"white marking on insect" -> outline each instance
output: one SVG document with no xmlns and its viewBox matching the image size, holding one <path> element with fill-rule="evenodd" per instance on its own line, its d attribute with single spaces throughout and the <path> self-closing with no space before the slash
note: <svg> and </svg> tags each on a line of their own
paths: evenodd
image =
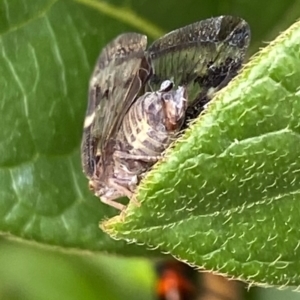
<svg viewBox="0 0 300 300">
<path fill-rule="evenodd" d="M 90 115 L 86 116 L 85 120 L 84 121 L 84 128 L 86 128 L 90 126 L 91 126 L 92 122 L 93 123 L 95 116 L 95 112 L 94 112 Z"/>
</svg>

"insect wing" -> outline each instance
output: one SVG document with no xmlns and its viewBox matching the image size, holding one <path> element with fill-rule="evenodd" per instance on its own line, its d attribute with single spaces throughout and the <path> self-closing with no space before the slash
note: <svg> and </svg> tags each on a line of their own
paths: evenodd
<svg viewBox="0 0 300 300">
<path fill-rule="evenodd" d="M 169 33 L 157 40 L 149 47 L 148 52 L 152 65 L 154 74 L 150 81 L 150 89 L 156 90 L 164 80 L 168 79 L 173 80 L 176 85 L 186 85 L 187 87 L 189 106 L 194 106 L 196 102 L 212 88 L 217 90 L 227 84 L 230 79 L 236 75 L 244 59 L 250 40 L 250 29 L 248 24 L 241 18 L 230 16 L 219 16 L 221 17 L 212 18 L 201 21 L 173 31 Z"/>
<path fill-rule="evenodd" d="M 145 56 L 145 51 L 147 43 L 146 36 L 135 33 L 127 33 L 119 36 L 108 44 L 102 51 L 99 57 L 90 81 L 88 105 L 84 125 L 84 129 L 81 149 L 82 155 L 82 163 L 85 174 L 89 177 L 93 175 L 96 163 L 96 157 L 101 157 L 104 162 L 104 155 L 109 156 L 109 142 L 115 136 L 124 116 L 136 97 L 149 76 L 150 71 L 150 67 Z"/>
</svg>

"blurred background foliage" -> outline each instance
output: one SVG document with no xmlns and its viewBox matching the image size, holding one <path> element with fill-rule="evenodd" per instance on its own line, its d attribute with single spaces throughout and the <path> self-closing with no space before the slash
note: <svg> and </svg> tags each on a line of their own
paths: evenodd
<svg viewBox="0 0 300 300">
<path fill-rule="evenodd" d="M 112 256 L 108 254 L 93 252 L 84 252 L 80 253 L 70 250 L 63 251 L 59 248 L 50 249 L 42 247 L 35 243 L 24 244 L 21 240 L 17 241 L 6 238 L 4 234 L 0 242 L 0 298 L 9 300 L 20 299 L 40 300 L 49 299 L 104 299 L 108 300 L 127 299 L 154 299 L 155 275 L 152 262 L 144 258 L 125 258 Z M 238 15 L 248 21 L 252 30 L 252 41 L 249 53 L 253 54 L 267 42 L 271 40 L 300 17 L 300 0 L 259 1 L 255 0 L 214 0 L 210 1 L 198 0 L 152 0 L 119 0 L 107 1 L 85 0 L 67 0 L 63 6 L 71 11 L 67 18 L 74 16 L 75 21 L 77 11 L 86 11 L 84 15 L 91 18 L 89 30 L 95 34 L 102 33 L 102 41 L 87 45 L 92 49 L 92 55 L 88 57 L 88 66 L 83 74 L 75 74 L 83 80 L 81 95 L 85 98 L 89 73 L 100 50 L 99 44 L 104 45 L 114 36 L 125 31 L 132 30 L 143 32 L 148 35 L 151 41 L 161 34 L 204 18 L 226 14 Z M 60 4 L 62 0 L 43 1 L 39 0 L 32 1 L 0 0 L 0 27 L 1 43 L 11 33 L 39 18 L 56 13 L 55 6 Z M 300 299 L 300 294 L 288 290 L 282 291 L 274 289 L 253 288 L 244 296 L 249 299 Z M 7 162 L 14 164 L 32 150 L 30 145 L 23 145 L 25 149 L 22 154 L 14 149 L 10 152 L 10 156 L 6 161 L 3 154 L 1 160 L 2 167 Z M 81 133 L 77 133 L 80 129 L 84 112 L 85 103 L 80 105 L 81 114 L 82 118 L 75 121 L 75 137 L 69 137 L 71 147 L 78 144 Z M 1 153 L 5 152 L 10 142 L 5 136 L 0 134 Z M 0 230 L 20 236 L 13 228 L 2 226 Z M 92 28 L 94 20 L 98 18 L 103 20 L 101 28 Z M 62 15 L 55 16 L 58 27 L 64 25 Z M 0 85 L 1 89 L 5 87 L 13 88 L 2 78 Z M 21 48 L 31 42 L 24 40 L 22 45 L 18 42 L 12 45 Z M 52 91 L 45 86 L 45 100 Z M 10 48 L 2 52 L 2 57 L 10 54 Z M 96 225 L 100 217 L 88 221 Z M 93 249 L 92 239 L 86 242 L 92 244 L 87 249 Z M 84 239 L 79 246 L 85 248 Z M 59 137 L 56 152 L 59 154 Z M 81 42 L 85 43 L 85 37 L 83 33 Z M 46 242 L 55 244 L 50 239 Z M 71 247 L 73 242 L 66 242 Z M 2 123 L 6 116 L 2 115 Z M 110 239 L 105 239 L 108 245 Z M 62 235 L 62 240 L 67 238 Z M 12 154 L 15 150 L 16 156 Z"/>
</svg>

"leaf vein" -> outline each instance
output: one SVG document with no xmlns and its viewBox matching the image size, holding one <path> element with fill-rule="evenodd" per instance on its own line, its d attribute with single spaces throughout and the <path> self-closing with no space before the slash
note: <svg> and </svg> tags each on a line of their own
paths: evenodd
<svg viewBox="0 0 300 300">
<path fill-rule="evenodd" d="M 34 64 L 35 70 L 36 68 L 35 78 L 32 89 L 32 93 L 35 93 L 36 89 L 37 91 L 37 86 L 40 76 L 39 66 L 36 53 L 34 48 L 29 42 L 29 48 L 32 54 Z"/>
<path fill-rule="evenodd" d="M 5 15 L 8 22 L 10 21 L 10 19 L 9 6 L 7 0 L 4 0 L 3 2 L 5 9 L 4 8 L 5 12 Z"/>
<path fill-rule="evenodd" d="M 79 50 L 81 51 L 82 55 L 81 55 L 84 65 L 89 72 L 90 68 L 90 64 L 89 64 L 86 51 L 78 35 L 78 34 L 75 33 L 79 31 L 76 31 L 75 29 L 74 36 L 74 40 L 76 44 L 77 45 Z M 69 15 L 67 16 L 67 20 L 70 24 L 70 27 L 76 29 L 76 27 L 71 16 Z"/>
<path fill-rule="evenodd" d="M 144 32 L 153 38 L 158 38 L 164 34 L 164 30 L 153 24 L 149 21 L 141 17 L 133 11 L 127 8 L 123 7 L 118 7 L 103 1 L 85 0 L 74 0 L 77 2 L 92 7 L 96 9 L 102 13 L 118 20 L 122 22 L 138 29 Z"/>
<path fill-rule="evenodd" d="M 2 36 L 13 32 L 16 31 L 21 28 L 33 22 L 38 19 L 43 17 L 51 8 L 58 0 L 55 0 L 49 4 L 45 9 L 35 16 L 26 21 L 21 23 L 14 26 L 12 26 L 6 31 L 2 32 Z"/>
<path fill-rule="evenodd" d="M 68 160 L 70 167 L 70 169 L 72 177 L 74 184 L 75 190 L 77 193 L 80 199 L 84 199 L 83 193 L 82 192 L 78 184 L 78 180 L 76 178 L 76 172 L 72 161 L 69 156 L 68 159 Z"/>
<path fill-rule="evenodd" d="M 23 95 L 23 104 L 25 115 L 27 118 L 28 116 L 28 101 L 24 86 L 23 85 L 12 63 L 8 57 L 7 55 L 3 44 L 1 40 L 0 43 L 2 50 L 2 55 L 5 61 L 6 61 L 10 71 L 11 71 L 11 73 Z"/>
<path fill-rule="evenodd" d="M 60 65 L 61 69 L 61 77 L 62 81 L 63 93 L 66 97 L 68 93 L 67 89 L 65 67 L 63 63 L 63 60 L 61 55 L 60 50 L 58 46 L 59 44 L 56 37 L 53 29 L 47 15 L 45 15 L 45 17 L 46 25 L 53 40 L 54 41 L 53 46 L 54 54 L 59 65 Z"/>
</svg>

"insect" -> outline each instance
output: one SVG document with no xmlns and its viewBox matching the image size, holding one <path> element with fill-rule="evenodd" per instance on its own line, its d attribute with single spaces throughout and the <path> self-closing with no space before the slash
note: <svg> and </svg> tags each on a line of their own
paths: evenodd
<svg viewBox="0 0 300 300">
<path fill-rule="evenodd" d="M 199 290 L 198 277 L 198 272 L 192 268 L 185 264 L 175 260 L 170 259 L 166 260 L 160 261 L 155 264 L 155 268 L 157 275 L 157 279 L 155 292 L 157 300 L 194 300 L 197 298 Z"/>
<path fill-rule="evenodd" d="M 210 299 L 221 300 L 230 300 L 245 299 L 245 285 L 241 282 L 229 280 L 225 277 L 207 272 L 201 272 L 179 261 L 172 259 L 166 259 L 154 263 L 155 273 L 157 274 L 157 278 L 155 286 L 155 295 L 157 300 L 206 300 Z"/>
<path fill-rule="evenodd" d="M 147 49 L 147 37 L 137 33 L 125 33 L 112 40 L 101 52 L 90 81 L 88 104 L 84 126 L 81 150 L 83 170 L 89 180 L 90 189 L 105 203 L 123 211 L 125 206 L 115 200 L 123 196 L 131 198 L 142 177 L 160 158 L 162 153 L 187 125 L 189 120 L 198 116 L 212 97 L 214 93 L 223 87 L 236 75 L 242 64 L 250 38 L 250 30 L 248 24 L 241 18 L 230 16 L 220 16 L 195 23 L 171 32 L 157 40 Z"/>
</svg>

